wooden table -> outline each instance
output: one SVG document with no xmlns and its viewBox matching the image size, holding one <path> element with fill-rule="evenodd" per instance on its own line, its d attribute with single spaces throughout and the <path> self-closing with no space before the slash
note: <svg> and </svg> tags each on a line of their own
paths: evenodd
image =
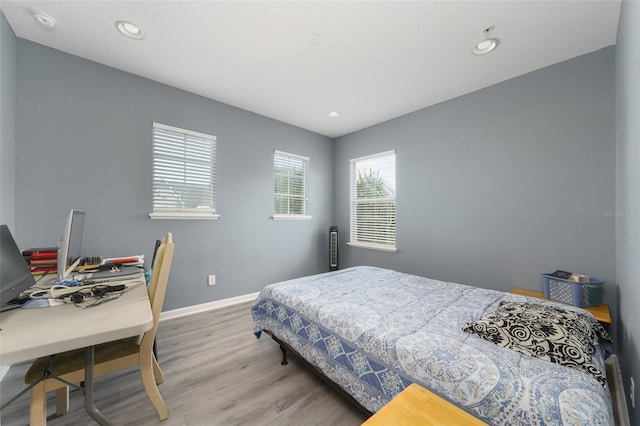
<svg viewBox="0 0 640 426">
<path fill-rule="evenodd" d="M 600 322 L 609 324 L 612 323 L 609 307 L 607 304 L 603 304 L 593 307 L 582 307 L 580 308 L 589 312 Z M 543 292 L 519 288 L 514 288 L 510 290 L 510 293 L 515 294 L 547 300 L 553 300 L 545 298 L 545 297 Z"/>
<path fill-rule="evenodd" d="M 453 425 L 478 426 L 487 424 L 442 398 L 425 389 L 417 384 L 413 383 L 381 409 L 361 425 L 364 426 L 408 426 L 415 425 L 430 426 Z"/>
</svg>

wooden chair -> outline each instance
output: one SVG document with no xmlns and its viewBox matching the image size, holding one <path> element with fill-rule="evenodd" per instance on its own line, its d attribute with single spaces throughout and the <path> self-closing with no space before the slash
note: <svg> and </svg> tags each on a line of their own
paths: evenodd
<svg viewBox="0 0 640 426">
<path fill-rule="evenodd" d="M 139 367 L 144 388 L 150 400 L 156 409 L 161 420 L 168 418 L 168 410 L 156 385 L 164 382 L 164 377 L 152 350 L 158 326 L 158 322 L 164 300 L 174 249 L 171 232 L 163 239 L 154 259 L 148 290 L 153 317 L 153 327 L 143 335 L 141 342 L 138 336 L 95 346 L 94 365 L 94 376 L 97 377 L 115 371 L 135 366 Z M 31 389 L 30 426 L 46 424 L 46 393 L 56 390 L 56 415 L 62 415 L 68 411 L 68 400 L 69 390 L 68 385 L 59 380 L 55 376 L 69 383 L 81 383 L 84 379 L 84 366 L 85 348 L 57 354 L 52 357 L 43 357 L 36 360 L 25 375 L 25 384 L 37 384 Z M 43 380 L 43 374 L 46 370 L 46 376 Z"/>
</svg>

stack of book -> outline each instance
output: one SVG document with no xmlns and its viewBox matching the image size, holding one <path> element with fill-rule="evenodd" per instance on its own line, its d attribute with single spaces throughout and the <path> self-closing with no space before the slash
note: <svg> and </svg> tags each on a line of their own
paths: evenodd
<svg viewBox="0 0 640 426">
<path fill-rule="evenodd" d="M 22 251 L 22 255 L 25 261 L 29 266 L 33 275 L 43 275 L 57 272 L 57 259 L 58 251 L 57 247 L 46 247 L 42 248 L 31 248 Z"/>
</svg>

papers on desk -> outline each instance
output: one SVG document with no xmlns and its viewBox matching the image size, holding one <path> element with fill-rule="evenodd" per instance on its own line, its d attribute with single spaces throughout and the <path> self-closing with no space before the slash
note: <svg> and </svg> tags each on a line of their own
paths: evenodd
<svg viewBox="0 0 640 426">
<path fill-rule="evenodd" d="M 109 258 L 103 259 L 98 263 L 94 263 L 82 265 L 78 265 L 74 270 L 77 272 L 85 272 L 89 273 L 96 269 L 104 270 L 105 267 L 110 266 L 118 266 L 122 265 L 127 266 L 138 266 L 142 267 L 144 264 L 144 259 L 145 257 L 143 253 L 142 255 Z"/>
<path fill-rule="evenodd" d="M 104 259 L 96 272 L 88 271 L 91 274 L 87 277 L 91 280 L 109 281 L 126 279 L 133 275 L 143 273 L 144 255 L 138 255 L 136 256 L 130 256 Z"/>
<path fill-rule="evenodd" d="M 130 256 L 110 258 L 103 259 L 101 265 L 109 265 L 113 264 L 128 265 L 134 266 L 136 265 L 140 266 L 144 264 L 144 254 L 140 255 Z"/>
<path fill-rule="evenodd" d="M 143 273 L 145 271 L 139 266 L 112 266 L 112 267 L 89 274 L 89 279 L 93 281 L 95 280 L 104 281 L 114 281 L 126 279 L 131 277 L 131 276 Z"/>
</svg>

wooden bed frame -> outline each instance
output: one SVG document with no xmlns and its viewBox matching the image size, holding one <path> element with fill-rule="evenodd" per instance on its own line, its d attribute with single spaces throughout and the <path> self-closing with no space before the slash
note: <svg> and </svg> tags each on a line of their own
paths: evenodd
<svg viewBox="0 0 640 426">
<path fill-rule="evenodd" d="M 287 355 L 287 351 L 293 354 L 302 364 L 313 372 L 322 380 L 340 395 L 351 403 L 368 417 L 374 414 L 363 406 L 336 383 L 325 375 L 322 371 L 308 361 L 294 349 L 286 343 L 281 340 L 270 331 L 264 330 L 264 332 L 272 338 L 279 346 L 282 352 L 282 356 L 281 365 L 285 366 L 288 364 Z"/>
</svg>

